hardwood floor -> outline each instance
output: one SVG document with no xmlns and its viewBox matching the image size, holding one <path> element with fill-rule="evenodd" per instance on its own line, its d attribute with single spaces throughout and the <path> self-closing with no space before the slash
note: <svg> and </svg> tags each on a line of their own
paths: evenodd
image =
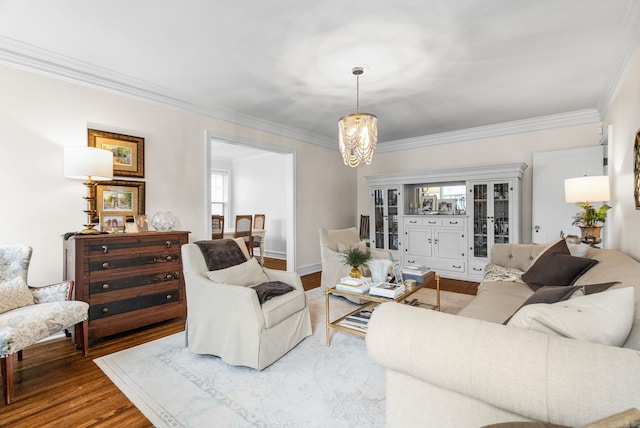
<svg viewBox="0 0 640 428">
<path fill-rule="evenodd" d="M 57 339 L 35 345 L 25 349 L 23 361 L 15 361 L 15 371 L 14 402 L 9 405 L 0 404 L 0 427 L 152 427 L 150 423 L 142 414 L 94 363 L 93 359 L 167 336 L 184 330 L 185 319 L 181 318 L 93 341 L 87 358 L 83 357 L 80 351 L 76 350 L 69 339 Z M 442 280 L 441 289 L 465 289 L 470 294 L 476 294 L 473 285 L 459 285 L 465 281 Z M 305 290 L 320 286 L 320 272 L 301 277 Z M 265 266 L 276 269 L 285 269 L 286 261 L 265 258 Z"/>
</svg>

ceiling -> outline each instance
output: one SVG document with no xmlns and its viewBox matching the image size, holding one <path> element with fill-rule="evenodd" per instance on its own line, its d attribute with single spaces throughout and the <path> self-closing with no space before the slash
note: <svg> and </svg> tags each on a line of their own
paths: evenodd
<svg viewBox="0 0 640 428">
<path fill-rule="evenodd" d="M 336 147 L 338 118 L 356 110 L 356 81 L 350 69 L 363 65 L 365 73 L 360 79 L 360 110 L 379 116 L 379 147 L 407 139 L 520 120 L 594 109 L 601 113 L 638 38 L 640 8 L 636 0 L 409 0 L 379 1 L 328 0 L 311 2 L 291 0 L 262 1 L 160 0 L 0 0 L 0 61 L 121 92 L 166 103 L 235 122 L 302 136 L 307 141 Z"/>
</svg>

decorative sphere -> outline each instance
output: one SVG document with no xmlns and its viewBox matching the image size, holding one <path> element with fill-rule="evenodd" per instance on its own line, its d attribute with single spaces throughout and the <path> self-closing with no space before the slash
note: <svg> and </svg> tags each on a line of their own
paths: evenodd
<svg viewBox="0 0 640 428">
<path fill-rule="evenodd" d="M 154 214 L 151 219 L 151 224 L 155 230 L 162 231 L 169 231 L 174 229 L 177 221 L 176 216 L 172 212 L 168 211 L 161 211 Z"/>
</svg>

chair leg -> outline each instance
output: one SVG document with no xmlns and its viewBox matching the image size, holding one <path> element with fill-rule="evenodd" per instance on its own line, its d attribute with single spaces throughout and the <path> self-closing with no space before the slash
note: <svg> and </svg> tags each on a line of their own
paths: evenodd
<svg viewBox="0 0 640 428">
<path fill-rule="evenodd" d="M 10 404 L 13 400 L 14 369 L 13 364 L 13 354 L 0 358 L 0 370 L 2 378 L 3 387 L 4 399 L 5 404 Z"/>
</svg>

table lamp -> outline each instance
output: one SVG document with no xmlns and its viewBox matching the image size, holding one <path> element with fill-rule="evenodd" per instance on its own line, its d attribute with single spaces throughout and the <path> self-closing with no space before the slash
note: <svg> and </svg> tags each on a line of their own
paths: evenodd
<svg viewBox="0 0 640 428">
<path fill-rule="evenodd" d="M 105 181 L 112 180 L 113 176 L 113 153 L 109 151 L 93 147 L 65 147 L 64 154 L 64 176 L 68 178 L 86 180 L 83 184 L 87 187 L 87 196 L 83 198 L 88 201 L 88 207 L 84 211 L 87 215 L 87 224 L 84 225 L 86 228 L 79 233 L 84 234 L 95 234 L 100 232 L 94 228 L 96 213 L 96 186 L 98 181 Z"/>
</svg>

